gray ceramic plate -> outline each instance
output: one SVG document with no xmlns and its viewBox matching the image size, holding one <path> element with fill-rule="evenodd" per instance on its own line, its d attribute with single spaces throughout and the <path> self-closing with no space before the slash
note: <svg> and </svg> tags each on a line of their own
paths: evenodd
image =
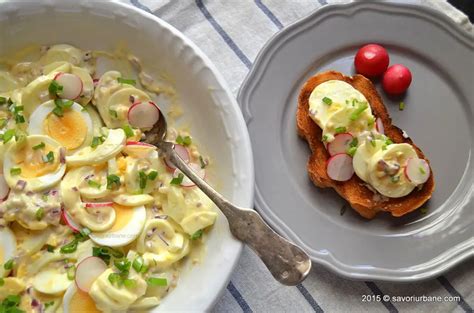
<svg viewBox="0 0 474 313">
<path fill-rule="evenodd" d="M 304 247 L 315 262 L 325 265 L 340 274 L 349 278 L 400 281 L 414 281 L 436 276 L 474 254 L 474 163 L 473 158 L 474 136 L 474 37 L 461 29 L 447 17 L 430 8 L 406 4 L 364 2 L 326 6 L 309 16 L 289 26 L 272 38 L 260 53 L 238 96 L 248 125 L 253 146 L 256 172 L 256 208 L 277 231 Z M 403 63 L 411 69 L 414 80 L 404 99 L 388 99 L 376 83 L 395 124 L 405 130 L 430 159 L 435 176 L 436 190 L 426 206 L 428 213 L 415 212 L 401 218 L 395 218 L 382 214 L 369 222 L 350 209 L 341 217 L 340 210 L 344 202 L 334 191 L 315 187 L 308 178 L 306 168 L 309 151 L 306 143 L 297 137 L 295 115 L 299 89 L 307 78 L 321 71 L 332 69 L 353 75 L 353 57 L 358 47 L 369 42 L 381 43 L 390 51 L 391 64 Z M 398 111 L 398 103 L 402 100 L 406 103 L 406 110 Z"/>
</svg>

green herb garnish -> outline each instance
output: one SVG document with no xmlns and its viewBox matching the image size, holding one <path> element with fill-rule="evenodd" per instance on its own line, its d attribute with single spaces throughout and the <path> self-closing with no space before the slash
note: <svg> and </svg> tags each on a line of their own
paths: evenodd
<svg viewBox="0 0 474 313">
<path fill-rule="evenodd" d="M 95 148 L 104 142 L 105 140 L 103 136 L 98 136 L 100 137 L 94 136 L 92 140 L 91 145 L 92 148 Z"/>
<path fill-rule="evenodd" d="M 111 174 L 107 176 L 107 189 L 111 190 L 114 189 L 119 188 L 121 184 L 120 181 L 120 177 L 114 174 Z"/>
<path fill-rule="evenodd" d="M 113 249 L 109 247 L 93 247 L 93 252 L 92 250 L 93 255 L 100 258 L 108 265 L 110 262 L 111 257 L 117 258 L 121 258 L 124 256 L 122 252 Z"/>
<path fill-rule="evenodd" d="M 35 216 L 36 220 L 41 221 L 44 216 L 44 209 L 41 207 L 37 209 L 35 213 Z"/>
<path fill-rule="evenodd" d="M 170 182 L 170 184 L 175 185 L 180 185 L 182 182 L 184 178 L 184 175 L 181 173 L 179 173 L 178 176 L 173 178 Z"/>
<path fill-rule="evenodd" d="M 101 184 L 99 182 L 92 180 L 88 180 L 87 182 L 90 187 L 93 187 L 99 189 L 101 188 Z"/>
<path fill-rule="evenodd" d="M 364 111 L 368 108 L 368 104 L 366 102 L 362 102 L 360 106 L 352 112 L 350 116 L 350 120 L 353 121 L 357 120 L 363 112 Z"/>
<path fill-rule="evenodd" d="M 14 259 L 9 259 L 5 264 L 4 262 L 4 266 L 3 266 L 5 270 L 9 270 L 13 269 L 14 265 Z"/>
<path fill-rule="evenodd" d="M 43 157 L 43 161 L 46 163 L 53 163 L 54 161 L 54 153 L 53 151 L 49 151 L 46 155 L 47 156 Z"/>
<path fill-rule="evenodd" d="M 328 138 L 328 135 L 323 135 L 322 138 L 322 142 L 327 142 Z"/>
<path fill-rule="evenodd" d="M 51 302 L 47 302 L 44 304 L 44 308 L 46 309 L 51 306 L 54 305 L 55 302 L 53 301 L 49 301 Z"/>
<path fill-rule="evenodd" d="M 4 118 L 1 118 L 0 121 L 0 128 L 2 128 L 6 127 L 8 123 L 8 119 Z"/>
<path fill-rule="evenodd" d="M 426 172 L 424 168 L 423 167 L 419 167 L 419 170 L 421 174 L 426 174 Z"/>
<path fill-rule="evenodd" d="M 78 240 L 76 239 L 72 240 L 72 241 L 65 245 L 60 248 L 60 252 L 64 254 L 67 254 L 75 252 L 77 249 L 78 244 Z"/>
<path fill-rule="evenodd" d="M 36 145 L 31 148 L 34 150 L 36 150 L 41 149 L 45 147 L 45 143 L 44 142 L 40 142 L 42 143 Z"/>
<path fill-rule="evenodd" d="M 22 171 L 21 168 L 11 168 L 10 170 L 10 174 L 13 176 L 15 176 L 21 174 Z"/>
<path fill-rule="evenodd" d="M 48 88 L 49 93 L 54 96 L 60 95 L 63 90 L 63 86 L 59 84 L 56 80 L 52 80 Z"/>
<path fill-rule="evenodd" d="M 126 258 L 124 259 L 116 260 L 114 263 L 115 267 L 120 271 L 123 272 L 127 272 L 129 271 L 131 266 L 131 262 L 127 259 Z"/>
<path fill-rule="evenodd" d="M 357 137 L 354 137 L 350 144 L 350 147 L 357 147 L 358 143 L 358 141 Z"/>
<path fill-rule="evenodd" d="M 149 277 L 147 280 L 148 285 L 155 286 L 167 286 L 167 279 L 165 278 Z"/>
<path fill-rule="evenodd" d="M 325 104 L 330 105 L 332 104 L 332 99 L 327 97 L 323 97 L 322 100 Z"/>
<path fill-rule="evenodd" d="M 46 244 L 45 246 L 47 251 L 51 253 L 55 252 L 54 251 L 54 247 L 52 245 Z"/>
<path fill-rule="evenodd" d="M 374 117 L 370 117 L 367 124 L 369 126 L 367 127 L 371 127 L 373 126 L 375 122 L 375 118 Z"/>
<path fill-rule="evenodd" d="M 72 100 L 70 100 L 54 99 L 55 107 L 52 112 L 56 115 L 56 116 L 61 117 L 64 115 L 64 110 L 67 109 L 71 108 L 74 103 Z"/>
<path fill-rule="evenodd" d="M 124 125 L 122 128 L 124 131 L 127 138 L 133 137 L 134 136 L 134 132 L 132 128 L 128 125 Z"/>
<path fill-rule="evenodd" d="M 118 114 L 117 111 L 110 109 L 109 110 L 109 115 L 114 118 L 116 119 L 118 118 Z"/>
<path fill-rule="evenodd" d="M 371 146 L 375 148 L 376 146 L 376 140 L 370 140 L 370 142 Z"/>
<path fill-rule="evenodd" d="M 6 104 L 7 102 L 7 98 L 0 96 L 0 105 Z"/>
<path fill-rule="evenodd" d="M 357 147 L 351 147 L 347 150 L 347 154 L 351 156 L 352 157 L 354 156 L 357 150 Z"/>
<path fill-rule="evenodd" d="M 2 138 L 3 138 L 3 142 L 6 143 L 9 141 L 14 137 L 16 133 L 14 129 L 10 129 L 6 131 L 5 131 Z"/>
<path fill-rule="evenodd" d="M 399 105 L 399 110 L 402 111 L 405 109 L 405 103 L 404 102 L 400 102 Z"/>
<path fill-rule="evenodd" d="M 385 141 L 385 143 L 387 146 L 393 144 L 393 141 L 389 138 L 388 137 Z"/>
<path fill-rule="evenodd" d="M 196 240 L 201 238 L 203 234 L 203 230 L 201 229 L 193 233 L 190 237 L 191 240 Z"/>
<path fill-rule="evenodd" d="M 75 278 L 75 267 L 73 264 L 72 266 L 68 268 L 66 274 L 67 272 L 67 278 L 70 280 L 74 280 Z"/>
<path fill-rule="evenodd" d="M 142 257 L 141 256 L 137 256 L 133 262 L 132 265 L 133 269 L 138 273 L 140 273 L 141 272 L 144 265 L 144 261 Z"/>
<path fill-rule="evenodd" d="M 391 181 L 392 183 L 396 183 L 400 181 L 400 176 L 391 176 Z"/>
<path fill-rule="evenodd" d="M 148 175 L 148 179 L 152 181 L 155 180 L 158 174 L 158 172 L 156 171 L 151 171 Z"/>
<path fill-rule="evenodd" d="M 123 285 L 127 288 L 134 288 L 136 285 L 136 281 L 134 279 L 130 279 L 128 278 L 123 280 Z"/>
<path fill-rule="evenodd" d="M 127 79 L 119 77 L 118 79 L 117 77 L 117 81 L 122 84 L 136 85 L 136 81 L 133 79 Z"/>
<path fill-rule="evenodd" d="M 20 295 L 9 295 L 4 299 L 0 305 L 0 312 L 3 313 L 23 313 L 26 312 L 22 310 L 18 308 L 18 307 L 20 303 L 21 299 Z"/>
<path fill-rule="evenodd" d="M 147 180 L 147 175 L 144 171 L 140 171 L 138 172 L 139 176 L 139 186 L 142 190 L 146 188 Z"/>
<path fill-rule="evenodd" d="M 23 115 L 17 114 L 15 116 L 15 121 L 18 125 L 19 124 L 25 123 L 25 119 Z"/>
<path fill-rule="evenodd" d="M 346 127 L 342 126 L 341 127 L 337 127 L 335 128 L 335 132 L 336 134 L 345 133 L 346 131 Z"/>
<path fill-rule="evenodd" d="M 176 143 L 184 146 L 188 146 L 191 145 L 192 141 L 191 137 L 190 136 L 186 136 L 184 137 L 178 136 L 176 139 Z"/>
<path fill-rule="evenodd" d="M 109 282 L 113 285 L 115 285 L 119 284 L 120 281 L 121 283 L 121 278 L 119 274 L 117 273 L 113 273 L 109 274 L 108 278 Z"/>
</svg>

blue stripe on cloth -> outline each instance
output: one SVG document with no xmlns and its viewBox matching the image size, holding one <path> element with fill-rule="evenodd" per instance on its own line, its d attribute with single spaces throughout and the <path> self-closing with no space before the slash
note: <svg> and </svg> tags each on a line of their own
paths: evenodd
<svg viewBox="0 0 474 313">
<path fill-rule="evenodd" d="M 263 4 L 261 0 L 255 0 L 256 5 L 277 27 L 279 29 L 283 28 L 283 25 L 279 20 L 271 11 L 265 4 Z"/>
<path fill-rule="evenodd" d="M 305 287 L 300 283 L 301 284 L 296 285 L 296 287 L 300 292 L 306 300 L 311 306 L 313 308 L 314 312 L 322 313 L 324 312 L 320 306 L 318 304 L 313 297 Z"/>
<path fill-rule="evenodd" d="M 130 1 L 134 6 L 147 12 L 153 14 L 153 12 L 146 6 L 139 2 L 141 1 L 137 0 L 130 0 Z"/>
<path fill-rule="evenodd" d="M 444 276 L 439 276 L 437 279 L 440 283 L 448 292 L 451 296 L 455 297 L 459 297 L 460 301 L 457 301 L 458 305 L 466 312 L 472 312 L 474 311 L 470 306 L 464 299 L 462 296 L 451 284 Z"/>
<path fill-rule="evenodd" d="M 384 294 L 376 284 L 372 282 L 366 281 L 365 283 L 368 287 L 373 293 L 375 295 L 380 295 L 381 298 L 383 298 Z M 399 312 L 397 308 L 389 301 L 381 301 L 382 303 L 387 309 L 390 313 L 397 313 Z"/>
<path fill-rule="evenodd" d="M 202 0 L 196 0 L 196 4 L 199 9 L 212 26 L 216 30 L 226 43 L 228 45 L 247 68 L 250 68 L 252 64 L 251 62 L 230 37 L 211 15 L 205 6 Z"/>
<path fill-rule="evenodd" d="M 241 294 L 237 289 L 232 282 L 233 281 L 230 281 L 227 287 L 228 290 L 245 313 L 249 313 L 253 312 L 252 310 Z"/>
</svg>

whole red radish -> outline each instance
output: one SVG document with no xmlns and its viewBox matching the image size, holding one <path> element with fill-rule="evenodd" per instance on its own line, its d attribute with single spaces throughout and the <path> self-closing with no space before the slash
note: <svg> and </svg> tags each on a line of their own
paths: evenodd
<svg viewBox="0 0 474 313">
<path fill-rule="evenodd" d="M 382 80 L 382 85 L 384 90 L 389 94 L 396 95 L 404 93 L 410 85 L 412 80 L 412 75 L 410 71 L 406 66 L 399 64 L 391 65 L 384 74 Z"/>
<path fill-rule="evenodd" d="M 354 62 L 357 73 L 361 74 L 367 77 L 374 77 L 379 76 L 383 74 L 387 68 L 389 64 L 389 56 L 385 48 L 379 45 L 375 44 L 369 44 L 360 48 L 356 54 Z"/>
</svg>

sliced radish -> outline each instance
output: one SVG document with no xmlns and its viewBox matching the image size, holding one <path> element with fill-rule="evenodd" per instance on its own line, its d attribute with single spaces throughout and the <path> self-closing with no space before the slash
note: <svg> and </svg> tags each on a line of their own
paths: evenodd
<svg viewBox="0 0 474 313">
<path fill-rule="evenodd" d="M 348 133 L 342 133 L 335 136 L 334 140 L 329 143 L 328 142 L 327 149 L 328 151 L 331 156 L 342 153 L 347 153 L 347 149 L 348 150 L 353 139 L 352 135 Z"/>
<path fill-rule="evenodd" d="M 354 174 L 354 170 L 352 162 L 352 158 L 348 155 L 344 153 L 340 153 L 333 156 L 328 160 L 327 165 L 327 173 L 330 178 L 337 181 L 346 181 L 350 179 Z"/>
<path fill-rule="evenodd" d="M 144 142 L 134 141 L 127 141 L 126 144 L 128 146 L 141 146 L 153 148 L 157 148 L 155 146 Z"/>
<path fill-rule="evenodd" d="M 380 134 L 384 134 L 384 127 L 381 119 L 379 118 L 377 118 L 376 121 L 376 129 Z"/>
<path fill-rule="evenodd" d="M 190 159 L 190 156 L 187 148 L 181 145 L 175 143 L 174 148 L 175 151 L 182 160 L 186 163 L 189 163 Z M 169 159 L 165 158 L 165 160 L 164 158 L 165 164 L 170 172 L 173 172 L 176 168 L 176 167 Z"/>
<path fill-rule="evenodd" d="M 128 113 L 128 120 L 131 126 L 139 128 L 151 128 L 155 125 L 158 120 L 160 115 L 158 106 L 152 101 L 146 102 L 136 102 L 129 108 Z"/>
<path fill-rule="evenodd" d="M 181 186 L 186 187 L 192 187 L 196 185 L 185 175 L 178 169 L 175 169 L 173 176 L 175 177 L 175 178 L 179 176 L 179 174 L 183 174 L 184 175 L 183 179 L 181 183 Z M 201 168 L 202 167 L 195 163 L 189 163 L 188 166 L 202 179 L 204 179 L 206 174 L 205 169 Z"/>
<path fill-rule="evenodd" d="M 81 290 L 85 292 L 89 292 L 90 288 L 93 283 L 107 268 L 107 266 L 103 260 L 98 257 L 91 256 L 82 260 L 78 265 L 76 269 L 75 276 L 75 282 L 77 287 Z"/>
<path fill-rule="evenodd" d="M 77 98 L 81 95 L 83 88 L 83 83 L 79 76 L 74 74 L 66 73 L 58 73 L 54 79 L 64 88 L 59 95 L 61 98 L 66 99 L 73 100 Z"/>
<path fill-rule="evenodd" d="M 65 224 L 73 230 L 73 232 L 79 232 L 81 228 L 81 226 L 73 220 L 69 213 L 65 210 L 62 210 L 62 218 Z"/>
<path fill-rule="evenodd" d="M 8 186 L 4 177 L 1 173 L 0 175 L 0 200 L 4 200 L 8 196 L 10 189 Z"/>
<path fill-rule="evenodd" d="M 407 165 L 405 168 L 404 172 L 408 180 L 415 184 L 421 184 L 425 183 L 428 179 L 430 175 L 430 168 L 426 160 L 422 159 L 415 158 L 411 158 L 407 161 Z"/>
<path fill-rule="evenodd" d="M 93 202 L 91 203 L 86 203 L 85 206 L 87 208 L 98 208 L 107 207 L 111 207 L 113 206 L 113 202 Z"/>
</svg>

